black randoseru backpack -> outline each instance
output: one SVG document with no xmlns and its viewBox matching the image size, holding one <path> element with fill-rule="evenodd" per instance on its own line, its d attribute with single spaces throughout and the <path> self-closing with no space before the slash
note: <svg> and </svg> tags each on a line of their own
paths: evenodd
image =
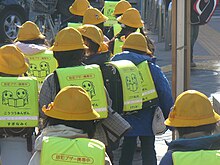
<svg viewBox="0 0 220 165">
<path fill-rule="evenodd" d="M 117 69 L 112 66 L 105 65 L 107 66 L 102 67 L 103 78 L 104 80 L 104 84 L 108 92 L 110 97 L 112 100 L 112 109 L 120 114 L 124 113 L 123 112 L 123 97 L 122 84 L 121 80 L 120 75 Z"/>
<path fill-rule="evenodd" d="M 191 18 L 191 22 L 192 24 L 203 25 L 207 23 L 208 23 L 212 16 L 219 2 L 219 0 L 193 0 L 192 3 L 193 7 L 192 5 L 191 16 L 192 14 Z"/>
</svg>

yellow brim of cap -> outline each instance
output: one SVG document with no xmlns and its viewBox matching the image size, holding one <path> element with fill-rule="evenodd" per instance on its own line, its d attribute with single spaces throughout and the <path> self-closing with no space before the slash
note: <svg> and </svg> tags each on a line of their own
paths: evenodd
<svg viewBox="0 0 220 165">
<path fill-rule="evenodd" d="M 49 48 L 49 50 L 56 51 L 67 51 L 81 49 L 88 49 L 88 47 L 84 44 L 82 45 L 53 45 L 53 46 Z"/>
<path fill-rule="evenodd" d="M 94 110 L 92 110 L 92 112 L 88 114 L 86 113 L 85 115 L 84 113 L 80 114 L 76 113 L 78 114 L 70 113 L 72 114 L 68 113 L 65 113 L 61 110 L 57 109 L 53 107 L 53 108 L 49 110 L 44 107 L 43 106 L 42 110 L 46 116 L 47 116 L 58 119 L 65 120 L 95 120 L 100 118 L 100 115 Z"/>
<path fill-rule="evenodd" d="M 27 71 L 29 67 L 27 63 L 26 63 L 20 68 L 15 69 L 17 70 L 10 70 L 7 68 L 2 68 L 4 67 L 0 66 L 0 72 L 13 75 L 21 75 L 27 72 Z"/>
<path fill-rule="evenodd" d="M 24 38 L 26 37 L 22 38 L 17 37 L 14 41 L 14 42 L 21 41 L 33 40 L 38 39 L 45 39 L 45 36 L 42 34 L 38 35 L 37 37 L 31 38 Z"/>
<path fill-rule="evenodd" d="M 214 115 L 208 118 L 200 119 L 198 119 L 194 118 L 190 120 L 191 119 L 183 119 L 173 118 L 167 117 L 169 118 L 165 120 L 164 124 L 168 126 L 175 127 L 195 127 L 199 126 L 206 125 L 214 123 L 218 123 L 216 122 L 220 121 L 220 116 L 215 112 L 214 111 Z"/>
</svg>

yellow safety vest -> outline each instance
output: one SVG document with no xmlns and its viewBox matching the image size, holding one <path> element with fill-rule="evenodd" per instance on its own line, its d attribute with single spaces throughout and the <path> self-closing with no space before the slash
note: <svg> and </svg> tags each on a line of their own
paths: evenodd
<svg viewBox="0 0 220 165">
<path fill-rule="evenodd" d="M 64 68 L 60 68 L 56 70 L 61 88 L 63 88 L 66 86 L 80 86 L 84 88 L 86 90 L 90 97 L 92 102 L 93 108 L 99 113 L 101 118 L 106 118 L 108 115 L 108 110 L 106 94 L 104 88 L 104 84 L 101 70 L 100 69 L 99 65 L 95 64 L 83 66 Z"/>
<path fill-rule="evenodd" d="M 114 55 L 122 52 L 122 47 L 124 43 L 125 42 L 120 39 L 116 38 L 114 41 L 114 48 L 113 53 Z M 122 38 L 125 36 L 120 37 Z"/>
<path fill-rule="evenodd" d="M 28 57 L 29 63 L 28 76 L 32 76 L 37 78 L 39 90 L 40 90 L 41 87 L 43 82 L 47 75 L 48 75 L 54 71 L 57 67 L 58 65 L 56 60 L 53 56 L 53 52 L 48 50 L 45 51 L 31 56 L 26 56 L 27 59 Z"/>
<path fill-rule="evenodd" d="M 174 165 L 192 165 L 190 164 L 197 165 L 219 165 L 220 163 L 220 150 L 200 150 L 198 151 L 187 151 L 181 152 L 177 151 L 172 154 L 173 161 Z"/>
<path fill-rule="evenodd" d="M 72 27 L 76 29 L 81 26 L 82 26 L 82 23 L 74 23 L 68 22 L 68 26 L 67 24 L 68 27 Z"/>
<path fill-rule="evenodd" d="M 71 164 L 80 165 L 104 165 L 105 163 L 105 145 L 101 142 L 97 140 L 93 139 L 81 138 L 72 139 L 57 137 L 44 137 L 43 140 L 42 147 L 40 164 L 43 165 L 67 165 Z"/>
<path fill-rule="evenodd" d="M 120 24 L 116 23 L 113 25 L 114 36 L 116 36 L 121 30 L 122 29 Z"/>
<path fill-rule="evenodd" d="M 125 60 L 121 60 L 117 61 L 113 61 L 105 63 L 114 67 L 118 70 L 122 83 L 123 101 L 123 111 L 126 112 L 143 109 L 142 108 L 142 89 L 140 77 L 138 69 L 131 61 Z"/>
<path fill-rule="evenodd" d="M 117 23 L 117 20 L 113 14 L 113 13 L 115 9 L 115 7 L 118 2 L 116 1 L 105 1 L 104 8 L 104 15 L 108 17 L 108 19 L 104 24 L 104 26 L 112 26 Z"/>
<path fill-rule="evenodd" d="M 143 103 L 149 104 L 150 107 L 154 102 L 155 104 L 155 101 L 158 101 L 158 97 L 157 92 L 155 88 L 154 81 L 153 81 L 149 66 L 147 61 L 145 61 L 141 63 L 137 66 L 139 70 L 140 78 L 141 76 L 142 92 L 142 97 Z"/>
<path fill-rule="evenodd" d="M 1 96 L 0 94 L 1 99 L 0 110 L 0 127 L 4 128 L 8 127 L 12 128 L 17 127 L 33 127 L 38 126 L 38 118 L 39 114 L 38 103 L 38 89 L 37 82 L 36 78 L 26 77 L 0 77 L 0 90 Z"/>
</svg>

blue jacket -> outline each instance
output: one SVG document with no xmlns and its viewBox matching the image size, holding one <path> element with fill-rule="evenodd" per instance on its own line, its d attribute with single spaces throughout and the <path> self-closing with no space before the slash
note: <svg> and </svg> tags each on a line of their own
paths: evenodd
<svg viewBox="0 0 220 165">
<path fill-rule="evenodd" d="M 170 109 L 173 105 L 173 100 L 169 83 L 167 79 L 159 67 L 155 63 L 155 59 L 150 57 L 146 55 L 142 55 L 132 52 L 125 51 L 112 57 L 111 61 L 123 60 L 127 60 L 131 61 L 136 65 L 137 65 L 142 62 L 147 60 L 150 64 L 149 66 L 155 85 L 156 89 L 159 99 L 159 105 L 163 112 L 165 118 L 167 118 L 170 111 Z M 152 127 L 152 121 L 155 109 L 143 109 L 134 114 L 130 115 L 127 115 L 123 116 L 129 123 L 132 127 L 132 128 L 134 128 L 127 132 L 128 133 L 124 136 L 153 136 Z"/>
<path fill-rule="evenodd" d="M 173 165 L 172 154 L 173 152 L 178 151 L 190 151 L 207 150 L 219 150 L 220 148 L 220 134 L 215 134 L 217 135 L 198 137 L 200 138 L 185 139 L 181 139 L 175 140 L 170 143 L 166 144 L 168 145 L 168 150 L 161 160 L 159 165 Z"/>
</svg>

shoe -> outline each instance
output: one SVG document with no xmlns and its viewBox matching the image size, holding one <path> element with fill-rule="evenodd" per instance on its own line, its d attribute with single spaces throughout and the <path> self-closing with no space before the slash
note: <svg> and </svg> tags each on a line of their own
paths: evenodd
<svg viewBox="0 0 220 165">
<path fill-rule="evenodd" d="M 191 67 L 196 67 L 196 63 L 192 62 L 191 63 Z"/>
</svg>

